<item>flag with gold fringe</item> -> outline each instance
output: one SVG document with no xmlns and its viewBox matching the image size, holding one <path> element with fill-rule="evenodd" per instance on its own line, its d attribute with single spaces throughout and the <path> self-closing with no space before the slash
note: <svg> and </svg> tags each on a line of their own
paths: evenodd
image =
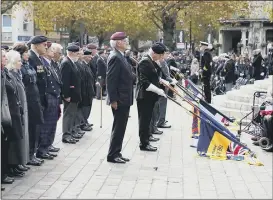
<svg viewBox="0 0 273 200">
<path fill-rule="evenodd" d="M 227 129 L 223 124 L 214 119 L 213 115 L 201 105 L 198 105 L 199 109 L 200 131 L 199 139 L 197 145 L 197 151 L 200 156 L 208 157 L 212 159 L 223 160 L 229 160 L 246 161 L 250 164 L 257 165 L 263 165 L 256 158 L 255 154 L 246 146 L 239 141 L 234 134 Z"/>
</svg>

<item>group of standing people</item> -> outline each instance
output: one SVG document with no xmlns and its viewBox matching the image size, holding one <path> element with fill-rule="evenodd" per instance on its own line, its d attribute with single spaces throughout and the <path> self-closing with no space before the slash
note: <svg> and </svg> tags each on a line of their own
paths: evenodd
<svg viewBox="0 0 273 200">
<path fill-rule="evenodd" d="M 170 77 L 170 69 L 166 61 L 168 57 L 166 46 L 160 42 L 156 42 L 135 66 L 133 71 L 130 59 L 126 58 L 125 52 L 128 46 L 128 40 L 127 35 L 123 32 L 115 32 L 110 39 L 110 44 L 113 49 L 110 54 L 107 61 L 107 74 L 106 78 L 107 98 L 107 102 L 111 107 L 114 118 L 110 142 L 110 145 L 107 157 L 107 162 L 120 163 L 125 163 L 131 161 L 121 154 L 123 140 L 129 116 L 130 108 L 133 104 L 135 96 L 137 104 L 139 127 L 140 150 L 153 152 L 157 151 L 157 147 L 152 146 L 150 142 L 155 142 L 160 139 L 153 137 L 153 134 L 160 134 L 164 133 L 156 128 L 170 128 L 165 119 L 167 102 L 167 95 L 163 83 L 170 86 L 170 82 L 175 85 L 176 80 Z M 133 89 L 134 82 L 136 82 L 136 88 L 135 95 Z"/>
<path fill-rule="evenodd" d="M 91 131 L 93 125 L 88 122 L 93 100 L 96 96 L 96 87 L 105 88 L 106 68 L 106 61 L 104 56 L 104 52 L 98 51 L 96 45 L 90 44 L 82 50 L 77 43 L 69 43 L 66 50 L 67 56 L 63 57 L 62 52 L 63 48 L 60 44 L 51 42 L 44 36 L 34 36 L 27 44 L 23 43 L 15 43 L 11 50 L 2 47 L 1 72 L 1 182 L 3 184 L 12 184 L 16 177 L 22 177 L 30 168 L 30 166 L 41 166 L 45 160 L 53 160 L 61 149 L 53 146 L 56 133 L 57 123 L 62 114 L 61 104 L 63 104 L 63 130 L 62 142 L 75 144 L 85 133 L 85 131 Z M 98 98 L 105 95 L 100 94 Z M 1 187 L 3 191 L 5 187 Z"/>
</svg>

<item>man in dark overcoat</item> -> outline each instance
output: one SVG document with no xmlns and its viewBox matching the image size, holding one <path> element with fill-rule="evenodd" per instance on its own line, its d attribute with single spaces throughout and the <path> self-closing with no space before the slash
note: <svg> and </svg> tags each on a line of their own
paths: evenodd
<svg viewBox="0 0 273 200">
<path fill-rule="evenodd" d="M 63 131 L 62 142 L 66 143 L 75 144 L 80 136 L 73 131 L 76 129 L 75 125 L 77 118 L 77 114 L 74 114 L 78 112 L 78 105 L 81 100 L 81 85 L 80 72 L 75 62 L 78 60 L 80 47 L 74 43 L 70 43 L 67 48 L 67 56 L 62 60 L 61 64 L 62 84 L 63 82 L 62 89 L 62 95 L 64 107 L 63 120 Z"/>
<path fill-rule="evenodd" d="M 105 58 L 105 55 L 104 50 L 99 50 L 98 54 L 99 56 L 97 60 L 96 67 L 97 65 L 97 73 L 96 77 L 97 77 L 96 89 L 96 93 L 97 99 L 101 99 L 101 96 L 107 96 L 106 95 L 106 85 L 105 80 L 106 82 L 106 76 L 107 66 L 104 56 Z M 102 90 L 102 95 L 101 94 L 101 88 Z"/>
<path fill-rule="evenodd" d="M 47 44 L 47 38 L 44 36 L 33 36 L 30 42 L 31 46 L 29 61 L 29 65 L 33 67 L 35 70 L 37 74 L 37 79 L 36 83 L 38 87 L 42 109 L 43 110 L 45 109 L 47 105 L 46 98 L 46 94 L 47 80 L 46 82 L 47 71 L 42 61 L 42 55 L 46 54 Z M 40 132 L 39 125 L 43 123 L 44 119 L 42 119 L 43 121 L 41 122 L 36 122 L 37 119 L 33 120 L 29 123 L 33 124 L 29 126 L 29 134 L 30 156 L 30 160 L 29 164 L 32 165 L 41 165 L 44 159 L 40 159 L 36 157 L 36 156 L 40 134 Z"/>
<path fill-rule="evenodd" d="M 138 79 L 136 91 L 136 96 L 138 113 L 139 123 L 140 150 L 145 151 L 157 151 L 157 148 L 150 145 L 149 136 L 150 138 L 150 125 L 155 104 L 158 100 L 158 97 L 161 96 L 166 97 L 165 93 L 160 87 L 160 83 L 159 72 L 160 68 L 156 62 L 157 61 L 162 59 L 166 50 L 166 46 L 158 41 L 157 43 L 153 44 L 152 48 L 149 50 L 148 55 L 143 58 L 140 62 L 137 69 L 137 75 Z"/>
<path fill-rule="evenodd" d="M 55 69 L 52 64 L 52 59 L 54 56 L 54 52 L 49 41 L 47 44 L 47 50 L 45 54 L 41 58 L 43 65 L 46 70 L 47 74 L 46 79 L 46 86 L 45 90 L 46 94 L 45 99 L 46 97 L 46 106 L 43 111 L 44 119 L 44 123 L 38 127 L 40 127 L 40 133 L 39 146 L 37 152 L 37 157 L 39 158 L 51 160 L 58 155 L 50 152 L 49 149 L 53 142 L 55 137 L 58 118 L 58 114 L 61 90 L 62 83 L 60 77 Z"/>
<path fill-rule="evenodd" d="M 123 157 L 121 153 L 123 140 L 126 129 L 127 124 L 129 115 L 130 107 L 133 103 L 133 80 L 132 71 L 129 65 L 124 56 L 124 53 L 128 45 L 128 40 L 126 34 L 123 32 L 116 32 L 111 36 L 110 40 L 110 44 L 113 49 L 108 58 L 107 65 L 106 85 L 107 87 L 108 97 L 107 101 L 111 106 L 114 118 L 114 122 L 113 123 L 109 149 L 107 157 L 107 162 L 120 163 L 125 163 L 129 161 L 129 159 Z"/>
</svg>

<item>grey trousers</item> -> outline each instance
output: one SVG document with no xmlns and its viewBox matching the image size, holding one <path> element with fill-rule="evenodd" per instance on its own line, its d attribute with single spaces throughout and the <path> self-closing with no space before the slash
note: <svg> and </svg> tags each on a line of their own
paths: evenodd
<svg viewBox="0 0 273 200">
<path fill-rule="evenodd" d="M 159 119 L 160 106 L 159 101 L 159 99 L 155 104 L 153 110 L 152 116 L 149 129 L 150 129 L 150 132 L 151 136 L 153 132 L 154 133 L 157 129 L 157 123 Z"/>
<path fill-rule="evenodd" d="M 62 126 L 63 132 L 63 138 L 67 137 L 71 135 L 75 127 L 74 128 L 77 118 L 78 109 L 78 105 L 77 103 L 69 102 L 64 101 L 63 121 L 63 128 Z"/>
<path fill-rule="evenodd" d="M 159 101 L 158 99 L 159 105 L 159 118 L 157 123 L 158 127 L 159 125 L 163 125 L 165 123 L 166 119 L 165 120 L 166 116 L 167 102 L 167 98 L 163 97 L 159 97 Z"/>
<path fill-rule="evenodd" d="M 90 115 L 91 111 L 91 106 L 85 106 L 83 107 L 82 108 L 82 113 L 84 118 L 84 122 L 85 124 L 88 123 L 88 119 Z"/>
</svg>

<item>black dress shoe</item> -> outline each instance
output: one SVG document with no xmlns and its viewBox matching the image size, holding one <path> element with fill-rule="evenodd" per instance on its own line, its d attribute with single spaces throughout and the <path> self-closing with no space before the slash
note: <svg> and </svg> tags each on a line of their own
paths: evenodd
<svg viewBox="0 0 273 200">
<path fill-rule="evenodd" d="M 26 165 L 22 165 L 23 167 L 28 169 L 29 171 L 30 167 Z"/>
<path fill-rule="evenodd" d="M 159 125 L 156 127 L 161 128 L 171 128 L 171 125 L 169 125 L 166 123 Z"/>
<path fill-rule="evenodd" d="M 39 158 L 49 160 L 53 160 L 54 158 L 54 157 L 48 154 L 38 154 L 36 155 L 38 159 Z"/>
<path fill-rule="evenodd" d="M 149 139 L 149 141 L 154 142 L 156 142 L 160 140 L 159 138 L 156 138 L 152 136 L 150 136 Z"/>
<path fill-rule="evenodd" d="M 62 141 L 63 143 L 76 144 L 77 141 L 73 138 L 71 137 L 66 137 L 68 138 L 63 138 Z"/>
<path fill-rule="evenodd" d="M 30 160 L 27 164 L 28 165 L 37 166 L 41 166 L 42 163 L 35 159 Z"/>
<path fill-rule="evenodd" d="M 160 135 L 164 132 L 163 131 L 157 130 L 152 133 L 154 134 Z"/>
<path fill-rule="evenodd" d="M 2 185 L 1 187 L 1 191 L 4 191 L 5 189 Z"/>
<path fill-rule="evenodd" d="M 53 146 L 50 146 L 49 148 L 49 152 L 59 152 L 60 148 L 57 148 Z"/>
<path fill-rule="evenodd" d="M 140 150 L 145 151 L 149 151 L 153 152 L 157 151 L 157 147 L 154 147 L 150 145 L 147 145 L 143 146 L 145 145 L 140 145 Z"/>
<path fill-rule="evenodd" d="M 12 178 L 8 176 L 5 176 L 7 177 L 2 180 L 1 181 L 2 184 L 12 184 L 14 182 L 14 178 Z"/>
<path fill-rule="evenodd" d="M 57 154 L 49 152 L 48 151 L 48 155 L 52 156 L 53 157 L 57 157 Z"/>
<path fill-rule="evenodd" d="M 87 127 L 88 126 L 92 127 L 94 125 L 92 124 L 87 123 Z"/>
<path fill-rule="evenodd" d="M 84 131 L 80 131 L 76 133 L 80 135 L 82 136 L 86 133 Z"/>
<path fill-rule="evenodd" d="M 7 174 L 11 177 L 22 177 L 26 174 L 23 172 L 21 172 L 19 171 L 14 168 L 10 168 L 9 170 L 9 174 Z"/>
<path fill-rule="evenodd" d="M 116 163 L 123 164 L 127 163 L 119 157 L 117 157 L 113 159 L 108 159 L 107 157 L 107 162 Z"/>
<path fill-rule="evenodd" d="M 82 127 L 81 130 L 84 131 L 92 131 L 93 128 L 90 126 L 84 126 L 86 127 Z"/>
<path fill-rule="evenodd" d="M 73 136 L 72 137 L 76 139 L 81 139 L 83 136 L 79 134 L 75 133 L 71 135 Z"/>
<path fill-rule="evenodd" d="M 36 156 L 33 158 L 39 162 L 44 163 L 44 160 L 40 158 L 37 158 Z"/>
<path fill-rule="evenodd" d="M 129 162 L 131 160 L 127 158 L 125 158 L 121 156 L 120 159 L 121 159 L 126 162 Z"/>
<path fill-rule="evenodd" d="M 22 172 L 27 171 L 29 170 L 21 165 L 19 165 L 15 168 Z"/>
</svg>

